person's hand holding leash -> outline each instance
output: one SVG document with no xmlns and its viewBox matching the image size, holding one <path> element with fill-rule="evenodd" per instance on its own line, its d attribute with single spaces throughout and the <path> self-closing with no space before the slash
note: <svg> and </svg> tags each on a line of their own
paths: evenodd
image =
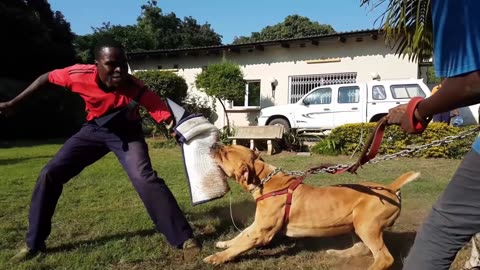
<svg viewBox="0 0 480 270">
<path fill-rule="evenodd" d="M 393 125 L 398 125 L 406 132 L 410 134 L 418 134 L 423 132 L 426 128 L 430 120 L 429 118 L 423 118 L 419 113 L 417 109 L 417 105 L 424 99 L 420 97 L 416 97 L 411 99 L 409 103 L 400 105 L 393 108 L 389 110 L 389 114 L 386 116 L 388 124 Z"/>
</svg>

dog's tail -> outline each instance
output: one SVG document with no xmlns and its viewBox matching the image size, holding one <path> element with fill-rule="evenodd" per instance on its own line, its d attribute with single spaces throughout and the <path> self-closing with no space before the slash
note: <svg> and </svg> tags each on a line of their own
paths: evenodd
<svg viewBox="0 0 480 270">
<path fill-rule="evenodd" d="M 399 191 L 403 186 L 414 180 L 420 176 L 420 173 L 416 172 L 408 172 L 400 176 L 393 182 L 387 186 L 388 188 L 389 189 L 395 192 Z"/>
</svg>

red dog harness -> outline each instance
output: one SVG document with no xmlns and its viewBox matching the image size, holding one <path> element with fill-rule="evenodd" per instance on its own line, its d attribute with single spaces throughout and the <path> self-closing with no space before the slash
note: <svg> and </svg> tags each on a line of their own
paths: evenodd
<svg viewBox="0 0 480 270">
<path fill-rule="evenodd" d="M 291 206 L 293 193 L 296 188 L 300 185 L 305 177 L 301 176 L 302 177 L 297 178 L 286 188 L 268 193 L 263 195 L 256 199 L 257 203 L 262 200 L 270 197 L 275 196 L 286 194 L 287 194 L 286 200 L 285 211 L 284 221 L 284 225 L 288 224 L 289 218 L 289 214 Z"/>
</svg>

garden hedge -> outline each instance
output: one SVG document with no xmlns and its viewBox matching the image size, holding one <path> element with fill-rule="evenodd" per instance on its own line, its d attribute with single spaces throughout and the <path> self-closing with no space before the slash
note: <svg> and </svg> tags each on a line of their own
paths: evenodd
<svg viewBox="0 0 480 270">
<path fill-rule="evenodd" d="M 379 155 L 397 153 L 399 151 L 426 144 L 436 140 L 441 140 L 448 136 L 454 136 L 458 134 L 475 128 L 475 126 L 455 127 L 442 123 L 430 123 L 427 128 L 422 134 L 414 135 L 407 134 L 397 126 L 387 126 L 379 152 Z M 353 153 L 360 154 L 362 150 L 363 145 L 367 140 L 377 123 L 360 123 L 358 124 L 347 124 L 333 129 L 330 134 L 312 147 L 311 152 L 319 154 L 339 154 L 352 155 Z M 471 135 L 462 139 L 456 139 L 449 143 L 439 146 L 433 147 L 413 153 L 412 157 L 433 158 L 445 158 L 458 159 L 463 157 L 470 149 L 476 134 L 476 132 Z"/>
</svg>

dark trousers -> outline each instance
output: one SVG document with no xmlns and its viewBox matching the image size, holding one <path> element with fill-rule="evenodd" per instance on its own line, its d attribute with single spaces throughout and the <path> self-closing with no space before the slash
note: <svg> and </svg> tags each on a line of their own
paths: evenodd
<svg viewBox="0 0 480 270">
<path fill-rule="evenodd" d="M 115 154 L 123 167 L 144 204 L 158 231 L 165 235 L 170 244 L 177 247 L 193 235 L 192 230 L 177 203 L 173 195 L 162 179 L 158 177 L 156 171 L 153 170 L 148 153 L 148 148 L 143 136 L 139 123 L 119 129 L 114 129 L 88 124 L 84 125 L 81 130 L 69 139 L 49 163 L 44 167 L 39 176 L 32 197 L 29 218 L 29 227 L 26 239 L 28 248 L 40 249 L 45 247 L 45 242 L 51 231 L 51 221 L 58 200 L 62 192 L 63 185 L 89 165 L 95 162 L 111 151 Z"/>
<path fill-rule="evenodd" d="M 409 253 L 405 261 L 403 269 L 408 270 L 448 270 L 457 253 L 471 238 L 475 234 L 480 231 L 480 156 L 474 149 L 467 154 L 443 193 L 434 205 L 432 210 L 424 222 L 417 234 L 414 244 Z"/>
<path fill-rule="evenodd" d="M 448 124 L 446 125 L 450 124 L 450 111 L 446 111 L 448 112 L 444 112 L 437 114 L 434 115 L 432 121 L 435 122 L 440 122 Z"/>
</svg>

